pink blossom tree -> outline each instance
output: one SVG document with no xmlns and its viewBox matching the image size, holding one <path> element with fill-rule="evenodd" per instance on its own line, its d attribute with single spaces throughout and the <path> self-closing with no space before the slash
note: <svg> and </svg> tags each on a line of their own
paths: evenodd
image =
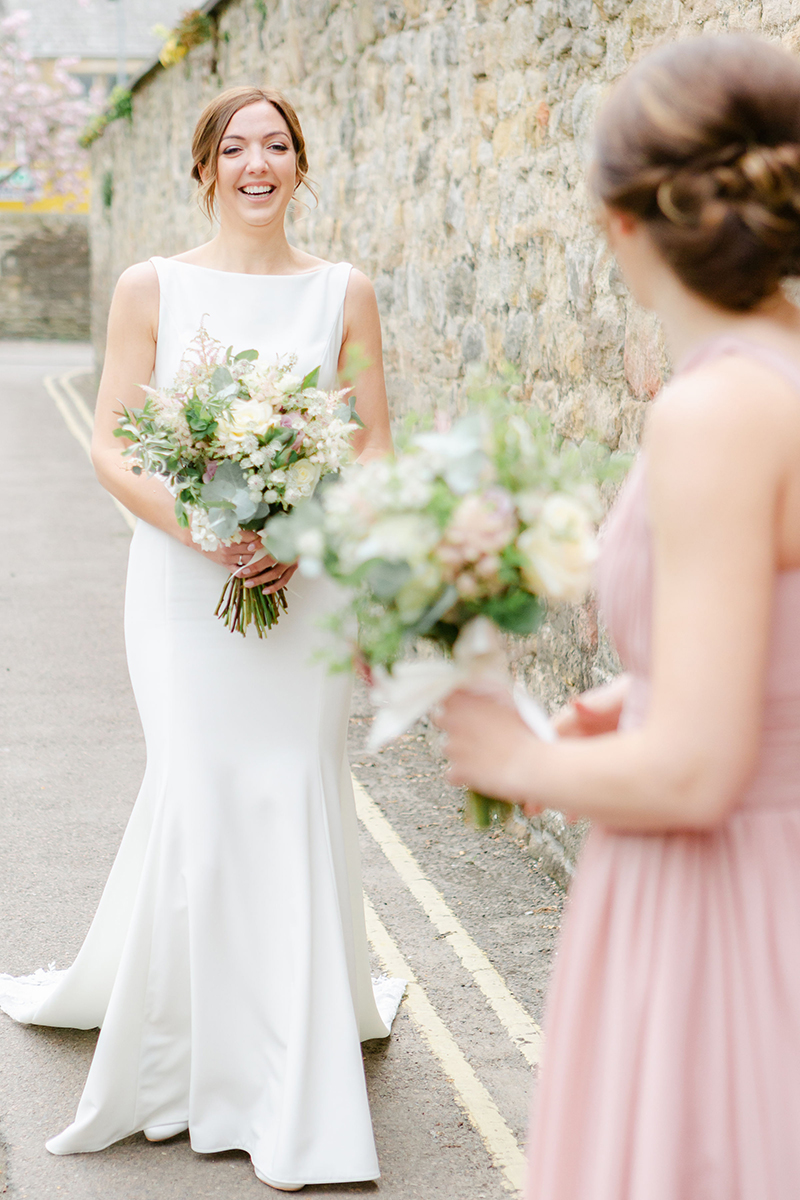
<svg viewBox="0 0 800 1200">
<path fill-rule="evenodd" d="M 44 194 L 56 194 L 82 200 L 87 190 L 88 154 L 78 146 L 78 135 L 97 106 L 84 95 L 81 84 L 67 71 L 74 61 L 66 59 L 56 61 L 50 74 L 46 75 L 41 65 L 32 58 L 23 45 L 24 29 L 31 18 L 28 12 L 19 10 L 0 21 L 0 185 L 23 167 L 29 175 L 33 185 L 28 195 L 32 201 Z"/>
</svg>

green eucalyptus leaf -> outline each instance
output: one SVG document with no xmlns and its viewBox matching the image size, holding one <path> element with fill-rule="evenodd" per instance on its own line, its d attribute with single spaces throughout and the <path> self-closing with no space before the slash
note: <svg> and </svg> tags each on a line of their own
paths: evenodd
<svg viewBox="0 0 800 1200">
<path fill-rule="evenodd" d="M 321 528 L 323 521 L 323 512 L 315 500 L 308 499 L 293 507 L 286 513 L 279 513 L 271 517 L 266 525 L 263 540 L 268 551 L 280 562 L 293 562 L 298 556 L 297 541 L 300 535 L 308 530 Z"/>
<path fill-rule="evenodd" d="M 274 510 L 274 505 L 268 502 L 262 501 L 258 505 L 251 519 L 252 522 L 264 521 L 270 517 Z"/>
<path fill-rule="evenodd" d="M 217 537 L 223 540 L 232 536 L 237 530 L 239 522 L 235 512 L 231 508 L 213 507 L 208 509 L 207 516 L 207 524 Z"/>
<path fill-rule="evenodd" d="M 353 423 L 360 428 L 365 428 L 364 422 L 362 421 L 355 408 L 356 402 L 356 398 L 352 395 L 347 401 L 343 401 L 337 409 L 335 415 L 344 422 L 349 422 Z"/>
<path fill-rule="evenodd" d="M 414 625 L 408 631 L 409 636 L 425 636 L 457 602 L 460 596 L 454 585 L 448 585 L 440 597 L 430 608 L 426 610 Z"/>
<path fill-rule="evenodd" d="M 381 601 L 386 601 L 394 598 L 406 582 L 411 578 L 412 570 L 407 562 L 393 562 L 383 559 L 374 559 L 367 566 L 365 577 L 368 586 L 374 595 Z"/>
<path fill-rule="evenodd" d="M 223 366 L 218 366 L 213 373 L 211 380 L 211 387 L 213 392 L 217 393 L 228 387 L 234 382 L 231 373 L 227 367 Z"/>
<path fill-rule="evenodd" d="M 243 468 L 237 463 L 231 460 L 224 460 L 219 465 L 212 480 L 201 487 L 201 496 L 204 504 L 231 507 L 235 505 L 235 498 L 240 491 L 247 491 L 247 477 Z"/>
<path fill-rule="evenodd" d="M 235 355 L 233 361 L 254 361 L 258 359 L 258 352 L 254 349 L 248 349 L 240 352 Z"/>
<path fill-rule="evenodd" d="M 301 391 L 307 388 L 314 388 L 317 386 L 320 372 L 320 367 L 318 366 L 312 370 L 303 378 L 300 389 Z"/>
<path fill-rule="evenodd" d="M 258 502 L 254 500 L 249 492 L 245 491 L 237 492 L 234 503 L 236 516 L 239 522 L 244 522 L 252 520 L 258 508 Z"/>
</svg>

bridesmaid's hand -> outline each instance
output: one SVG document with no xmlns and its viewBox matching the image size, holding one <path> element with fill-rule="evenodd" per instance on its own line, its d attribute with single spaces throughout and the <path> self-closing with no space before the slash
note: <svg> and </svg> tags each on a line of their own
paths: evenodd
<svg viewBox="0 0 800 1200">
<path fill-rule="evenodd" d="M 509 692 L 499 689 L 490 693 L 461 690 L 455 691 L 440 705 L 433 722 L 447 735 L 442 749 L 451 764 L 446 776 L 451 783 L 464 785 L 481 794 L 523 805 L 530 815 L 541 810 L 526 804 L 524 781 L 527 772 L 535 767 L 533 760 L 540 743 L 520 718 Z"/>
<path fill-rule="evenodd" d="M 553 718 L 553 726 L 560 737 L 591 737 L 616 731 L 630 684 L 630 676 L 624 673 L 608 684 L 585 692 L 563 707 Z"/>
</svg>

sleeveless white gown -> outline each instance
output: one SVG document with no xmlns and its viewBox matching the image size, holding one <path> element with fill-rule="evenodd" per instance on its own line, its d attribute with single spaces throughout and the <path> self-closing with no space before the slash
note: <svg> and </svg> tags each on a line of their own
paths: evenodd
<svg viewBox="0 0 800 1200">
<path fill-rule="evenodd" d="M 139 520 L 131 544 L 125 618 L 129 668 L 146 739 L 147 767 L 141 790 L 91 928 L 74 964 L 66 971 L 41 971 L 22 980 L 0 975 L 0 1006 L 19 1022 L 76 1028 L 103 1027 L 74 1123 L 46 1144 L 55 1155 L 97 1150 L 151 1125 L 189 1122 L 192 1149 L 206 1153 L 242 1148 L 263 1175 L 288 1184 L 366 1181 L 379 1176 L 359 1041 L 387 1036 L 404 983 L 388 980 L 374 992 L 368 964 L 354 803 L 345 747 L 351 680 L 311 661 L 320 619 L 339 600 L 331 583 L 294 576 L 288 588 L 289 610 L 266 638 L 233 634 L 213 615 L 227 572 L 162 532 Z M 331 265 L 299 276 L 238 275 L 156 257 L 161 298 L 155 382 L 168 384 L 201 323 L 226 347 L 258 349 L 262 362 L 293 352 L 301 374 L 321 364 L 320 386 L 334 387 L 350 264 Z"/>
</svg>

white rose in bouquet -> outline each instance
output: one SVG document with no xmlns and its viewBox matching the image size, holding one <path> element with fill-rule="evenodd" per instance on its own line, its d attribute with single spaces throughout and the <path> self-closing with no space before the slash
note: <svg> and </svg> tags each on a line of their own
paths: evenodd
<svg viewBox="0 0 800 1200">
<path fill-rule="evenodd" d="M 267 401 L 250 401 L 239 399 L 232 403 L 229 412 L 221 415 L 217 423 L 217 438 L 226 445 L 244 443 L 246 439 L 253 436 L 263 436 L 274 423 L 275 417 L 272 405 Z"/>
<path fill-rule="evenodd" d="M 303 382 L 302 377 L 289 373 L 283 375 L 277 383 L 277 390 L 283 394 L 288 395 L 298 391 Z"/>
<path fill-rule="evenodd" d="M 437 562 L 427 561 L 416 566 L 409 581 L 401 587 L 396 598 L 396 603 L 402 619 L 410 623 L 418 619 L 436 598 L 441 590 L 443 575 Z"/>
<path fill-rule="evenodd" d="M 521 570 L 532 591 L 575 602 L 582 599 L 590 582 L 591 566 L 598 553 L 591 519 L 584 505 L 572 496 L 562 493 L 553 493 L 543 501 L 537 523 L 523 531 L 517 538 L 517 547 L 526 560 Z"/>
<path fill-rule="evenodd" d="M 375 522 L 357 549 L 356 560 L 363 563 L 376 557 L 396 562 L 403 561 L 413 564 L 423 561 L 439 540 L 440 531 L 435 521 L 428 516 L 404 513 L 389 515 Z"/>
<path fill-rule="evenodd" d="M 290 504 L 295 504 L 313 494 L 321 473 L 321 464 L 313 463 L 307 459 L 301 459 L 286 467 L 286 483 L 285 500 Z"/>
</svg>

